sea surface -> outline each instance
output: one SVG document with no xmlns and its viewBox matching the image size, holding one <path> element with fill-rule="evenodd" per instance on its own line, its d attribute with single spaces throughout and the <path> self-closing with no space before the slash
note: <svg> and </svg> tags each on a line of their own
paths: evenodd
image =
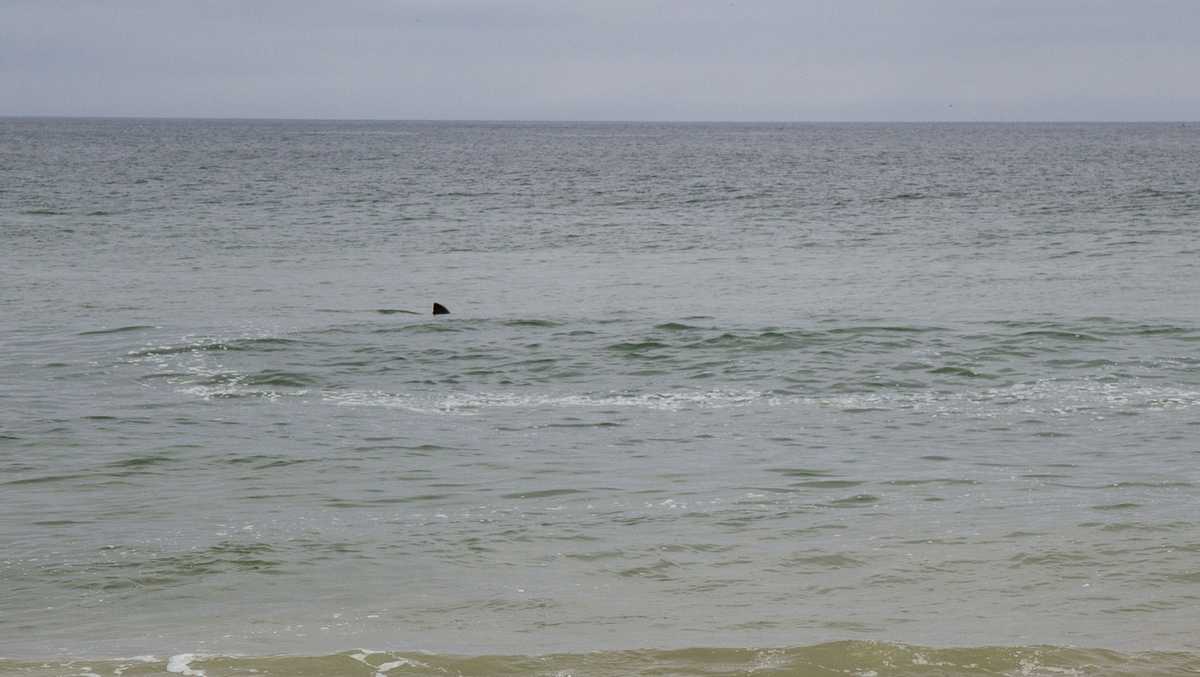
<svg viewBox="0 0 1200 677">
<path fill-rule="evenodd" d="M 0 675 L 865 675 L 1183 675 L 1200 673 L 1200 124 L 602 124 L 0 119 Z"/>
</svg>

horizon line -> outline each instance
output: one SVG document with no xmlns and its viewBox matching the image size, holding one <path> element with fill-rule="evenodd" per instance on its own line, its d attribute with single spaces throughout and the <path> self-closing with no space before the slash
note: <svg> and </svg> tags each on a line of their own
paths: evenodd
<svg viewBox="0 0 1200 677">
<path fill-rule="evenodd" d="M 831 124 L 1199 124 L 1200 120 L 1176 119 L 1024 119 L 1017 120 L 997 119 L 950 120 L 944 119 L 854 119 L 842 120 L 824 119 L 762 120 L 712 119 L 604 119 L 468 118 L 336 117 L 203 116 L 147 115 L 34 114 L 0 114 L 0 119 L 115 120 L 200 121 L 320 122 L 374 122 L 495 124 L 499 123 L 522 124 L 744 124 L 748 125 Z"/>
</svg>

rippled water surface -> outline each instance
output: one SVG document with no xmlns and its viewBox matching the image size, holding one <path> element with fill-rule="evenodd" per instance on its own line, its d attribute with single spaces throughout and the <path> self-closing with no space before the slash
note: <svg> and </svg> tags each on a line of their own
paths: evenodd
<svg viewBox="0 0 1200 677">
<path fill-rule="evenodd" d="M 1200 162 L 1200 127 L 1193 125 L 586 125 L 0 119 L 0 674 L 634 674 L 1189 674 L 1200 669 Z M 453 314 L 428 315 L 437 300 Z"/>
</svg>

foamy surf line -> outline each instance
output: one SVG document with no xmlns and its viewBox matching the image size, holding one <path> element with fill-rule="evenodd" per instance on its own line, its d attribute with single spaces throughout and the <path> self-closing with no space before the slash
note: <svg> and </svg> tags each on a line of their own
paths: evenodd
<svg viewBox="0 0 1200 677">
<path fill-rule="evenodd" d="M 168 660 L 166 668 L 167 672 L 179 674 L 191 677 L 207 677 L 205 670 L 192 669 L 191 663 L 202 657 L 195 654 L 187 653 L 171 656 Z"/>
<path fill-rule="evenodd" d="M 391 408 L 422 414 L 472 415 L 488 409 L 511 408 L 637 408 L 662 411 L 674 411 L 758 406 L 771 407 L 815 407 L 852 412 L 873 411 L 907 411 L 932 415 L 968 415 L 991 417 L 1012 413 L 1059 416 L 1086 415 L 1100 416 L 1117 411 L 1167 411 L 1200 406 L 1200 391 L 1185 388 L 1129 386 L 1091 382 L 1044 381 L 975 391 L 945 392 L 920 391 L 914 392 L 852 393 L 840 395 L 810 396 L 772 393 L 754 390 L 716 390 L 700 392 L 581 394 L 526 394 L 507 392 L 456 393 L 442 395 L 358 391 L 322 394 L 323 400 L 338 406 Z"/>
<path fill-rule="evenodd" d="M 401 409 L 417 413 L 469 415 L 483 409 L 500 408 L 562 408 L 579 407 L 594 408 L 627 407 L 669 411 L 685 409 L 709 409 L 746 406 L 763 401 L 765 394 L 758 391 L 714 391 L 702 392 L 594 395 L 580 394 L 551 395 L 547 394 L 488 393 L 452 394 L 441 396 L 426 396 L 369 391 L 325 394 L 324 399 L 339 406 L 378 407 Z"/>
<path fill-rule="evenodd" d="M 967 677 L 1060 677 L 1067 675 L 1094 677 L 1197 674 L 1200 670 L 1200 655 L 1192 651 L 1153 651 L 1126 653 L 1114 650 L 1040 645 L 1023 646 L 931 647 L 872 641 L 837 641 L 805 646 L 770 648 L 746 647 L 698 647 L 679 649 L 616 650 L 534 655 L 452 655 L 413 651 L 381 651 L 361 649 L 321 656 L 224 656 L 212 654 L 176 654 L 165 662 L 148 657 L 125 659 L 16 661 L 0 659 L 0 675 L 47 677 L 53 675 L 139 677 L 168 673 L 193 677 L 222 677 L 238 675 L 323 675 L 329 677 L 398 677 L 402 675 L 587 675 L 593 677 L 623 677 L 640 674 L 669 674 L 684 677 L 766 673 L 823 676 L 923 677 L 934 674 Z"/>
</svg>

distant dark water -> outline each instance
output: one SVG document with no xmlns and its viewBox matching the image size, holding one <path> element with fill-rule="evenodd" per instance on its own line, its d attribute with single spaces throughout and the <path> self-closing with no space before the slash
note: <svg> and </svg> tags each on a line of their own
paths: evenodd
<svg viewBox="0 0 1200 677">
<path fill-rule="evenodd" d="M 0 119 L 0 658 L 1 674 L 237 672 L 336 674 L 529 671 L 828 674 L 918 674 L 940 660 L 952 674 L 1141 674 L 1198 669 L 1200 578 L 1200 127 L 1193 125 L 736 125 L 379 123 Z M 224 656 L 323 656 L 285 665 Z M 100 661 L 153 654 L 158 662 Z M 454 314 L 429 317 L 434 300 Z"/>
</svg>

